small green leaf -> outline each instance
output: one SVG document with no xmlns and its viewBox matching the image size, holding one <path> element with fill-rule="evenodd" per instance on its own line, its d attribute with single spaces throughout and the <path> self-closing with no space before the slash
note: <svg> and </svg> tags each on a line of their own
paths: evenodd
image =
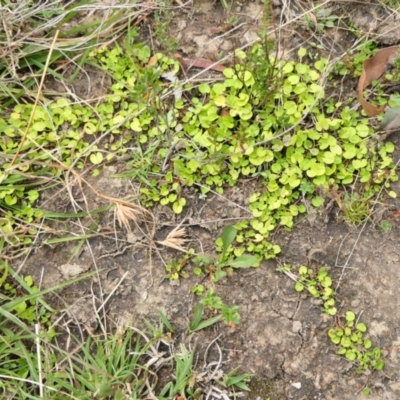
<svg viewBox="0 0 400 400">
<path fill-rule="evenodd" d="M 35 201 L 39 198 L 39 192 L 35 190 L 32 190 L 28 191 L 28 193 L 29 201 L 33 203 Z"/>
<path fill-rule="evenodd" d="M 324 200 L 321 196 L 318 196 L 314 197 L 311 201 L 312 205 L 317 208 L 322 206 L 324 204 Z"/>
<path fill-rule="evenodd" d="M 130 128 L 135 132 L 141 132 L 142 130 L 142 126 L 141 128 L 140 122 L 138 118 L 134 118 L 130 124 Z"/>
<path fill-rule="evenodd" d="M 335 337 L 337 336 L 337 332 L 335 328 L 330 328 L 328 332 L 328 336 L 331 338 Z"/>
<path fill-rule="evenodd" d="M 235 74 L 234 70 L 231 68 L 225 68 L 223 71 L 223 75 L 227 78 L 233 78 Z"/>
<path fill-rule="evenodd" d="M 230 262 L 229 265 L 233 268 L 247 268 L 255 265 L 258 261 L 257 257 L 250 255 L 243 255 Z"/>
<path fill-rule="evenodd" d="M 87 122 L 84 126 L 84 131 L 88 134 L 92 134 L 96 132 L 96 126 L 95 124 L 91 122 Z"/>
<path fill-rule="evenodd" d="M 210 93 L 210 87 L 209 85 L 205 83 L 201 83 L 198 88 L 198 91 L 199 89 L 200 93 L 205 94 Z"/>
<path fill-rule="evenodd" d="M 373 350 L 373 354 L 375 358 L 380 358 L 381 356 L 381 351 L 379 347 L 375 347 Z"/>
<path fill-rule="evenodd" d="M 305 74 L 309 71 L 310 67 L 308 65 L 299 63 L 295 65 L 295 67 L 296 71 L 300 74 Z M 311 84 L 310 87 L 311 89 Z"/>
<path fill-rule="evenodd" d="M 32 125 L 32 129 L 39 132 L 44 131 L 46 128 L 46 124 L 44 122 L 40 121 L 41 122 L 36 122 Z"/>
<path fill-rule="evenodd" d="M 364 339 L 364 345 L 365 349 L 367 349 L 371 348 L 372 344 L 372 343 L 370 339 L 366 339 L 365 341 Z"/>
<path fill-rule="evenodd" d="M 347 311 L 346 314 L 346 320 L 349 322 L 351 322 L 355 320 L 355 313 L 351 311 Z"/>
<path fill-rule="evenodd" d="M 381 360 L 377 362 L 374 368 L 376 369 L 374 370 L 378 370 L 378 371 L 383 369 L 384 365 L 384 361 L 382 360 Z"/>
<path fill-rule="evenodd" d="M 336 307 L 332 307 L 328 309 L 327 308 L 326 313 L 329 315 L 333 316 L 337 314 L 337 309 Z"/>
<path fill-rule="evenodd" d="M 30 276 L 26 276 L 25 275 L 24 280 L 29 287 L 32 287 L 33 283 L 33 278 Z"/>
<path fill-rule="evenodd" d="M 383 220 L 380 224 L 381 229 L 384 231 L 390 231 L 392 229 L 393 225 L 391 222 L 387 220 Z"/>
<path fill-rule="evenodd" d="M 307 53 L 307 49 L 305 48 L 300 48 L 298 51 L 298 55 L 300 58 L 305 56 Z"/>
<path fill-rule="evenodd" d="M 353 350 L 349 349 L 348 351 L 347 349 L 345 356 L 348 360 L 353 361 L 356 359 L 356 354 Z"/>
<path fill-rule="evenodd" d="M 386 142 L 385 147 L 386 152 L 390 153 L 394 152 L 395 148 L 394 144 L 391 142 Z"/>
<path fill-rule="evenodd" d="M 221 236 L 223 248 L 222 252 L 224 256 L 227 250 L 234 240 L 236 236 L 237 232 L 237 230 L 232 226 L 227 226 L 223 228 L 223 230 Z"/>
<path fill-rule="evenodd" d="M 287 81 L 291 83 L 293 85 L 297 85 L 299 83 L 300 79 L 298 75 L 292 74 L 294 75 L 290 75 L 287 79 Z"/>
<path fill-rule="evenodd" d="M 13 196 L 9 194 L 7 194 L 4 199 L 6 204 L 10 206 L 15 205 L 18 201 L 17 197 L 15 196 Z M 4 230 L 4 227 L 1 228 Z"/>
<path fill-rule="evenodd" d="M 180 198 L 178 201 L 174 202 L 172 207 L 174 212 L 177 214 L 180 214 L 182 212 L 183 208 L 186 204 L 186 199 L 184 198 Z"/>
<path fill-rule="evenodd" d="M 295 290 L 298 292 L 300 292 L 304 290 L 304 285 L 299 282 L 298 281 L 295 285 Z"/>
<path fill-rule="evenodd" d="M 341 339 L 339 338 L 341 337 L 335 336 L 330 338 L 332 339 L 331 340 L 335 345 L 339 344 Z"/>
<path fill-rule="evenodd" d="M 329 288 L 332 284 L 332 279 L 330 277 L 326 276 L 322 281 L 321 279 L 321 286 L 325 288 Z"/>
<path fill-rule="evenodd" d="M 306 275 L 308 272 L 308 268 L 305 266 L 300 266 L 299 269 L 299 274 L 302 275 Z"/>
<path fill-rule="evenodd" d="M 372 390 L 368 387 L 367 387 L 363 389 L 362 393 L 366 396 L 370 395 L 371 391 Z"/>
<path fill-rule="evenodd" d="M 214 98 L 214 102 L 217 106 L 221 107 L 225 107 L 226 103 L 226 99 L 225 96 L 221 95 L 219 95 Z"/>
<path fill-rule="evenodd" d="M 367 331 L 367 326 L 366 328 L 365 324 L 361 323 L 358 323 L 356 326 L 356 330 L 357 328 L 360 332 L 364 332 L 363 333 Z"/>
<path fill-rule="evenodd" d="M 287 74 L 293 71 L 294 67 L 293 66 L 293 62 L 289 62 L 287 63 L 283 66 L 282 71 L 285 74 Z M 226 70 L 225 68 L 224 73 Z"/>
<path fill-rule="evenodd" d="M 160 204 L 164 206 L 168 204 L 169 204 L 169 200 L 168 197 L 164 197 L 166 198 L 163 198 L 160 200 Z"/>
<path fill-rule="evenodd" d="M 328 62 L 329 61 L 325 58 L 319 59 L 321 60 L 316 61 L 314 65 L 316 69 L 320 72 L 322 72 L 323 71 L 325 67 Z"/>
<path fill-rule="evenodd" d="M 244 60 L 247 56 L 246 52 L 242 51 L 244 50 L 237 49 L 236 51 L 235 49 L 235 57 L 236 57 L 240 60 Z"/>
<path fill-rule="evenodd" d="M 95 152 L 97 153 L 92 153 L 89 158 L 90 158 L 90 161 L 95 165 L 96 165 L 100 164 L 103 160 L 103 156 L 101 152 Z"/>
<path fill-rule="evenodd" d="M 226 276 L 226 272 L 224 272 L 220 267 L 215 273 L 215 281 L 217 281 L 225 277 Z"/>
<path fill-rule="evenodd" d="M 357 334 L 353 333 L 351 336 L 352 343 L 353 342 L 358 342 L 359 338 Z"/>
<path fill-rule="evenodd" d="M 343 329 L 340 328 L 336 330 L 336 335 L 340 337 L 341 337 L 345 334 L 344 333 Z"/>
</svg>

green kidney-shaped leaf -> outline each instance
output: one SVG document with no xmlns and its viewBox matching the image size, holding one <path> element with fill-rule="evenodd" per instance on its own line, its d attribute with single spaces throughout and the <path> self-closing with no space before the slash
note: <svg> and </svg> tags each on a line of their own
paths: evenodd
<svg viewBox="0 0 400 400">
<path fill-rule="evenodd" d="M 347 311 L 346 314 L 346 320 L 350 322 L 355 320 L 355 316 L 354 312 L 350 311 Z"/>
<path fill-rule="evenodd" d="M 366 324 L 360 323 L 359 322 L 356 326 L 357 329 L 361 332 L 365 332 L 367 331 L 367 327 L 364 325 Z"/>
<path fill-rule="evenodd" d="M 39 198 L 39 192 L 35 190 L 30 190 L 28 193 L 30 203 L 31 202 L 33 202 Z"/>
<path fill-rule="evenodd" d="M 352 361 L 356 359 L 356 353 L 352 350 L 348 349 L 350 350 L 347 350 L 345 356 L 348 360 Z"/>
<path fill-rule="evenodd" d="M 39 122 L 35 122 L 32 126 L 32 129 L 39 132 L 40 131 L 44 131 L 46 129 L 46 125 L 45 122 L 41 121 L 37 121 Z"/>
<path fill-rule="evenodd" d="M 366 339 L 364 342 L 364 346 L 366 350 L 367 349 L 371 348 L 372 344 L 371 340 L 370 339 Z"/>
<path fill-rule="evenodd" d="M 97 153 L 92 153 L 90 156 L 90 160 L 93 164 L 97 165 L 101 163 L 103 160 L 103 156 L 101 152 L 95 152 Z"/>
<path fill-rule="evenodd" d="M 186 204 L 186 199 L 184 198 L 180 198 L 180 199 L 175 202 L 174 202 L 172 207 L 174 212 L 177 214 L 181 213 L 183 209 L 183 208 Z"/>
<path fill-rule="evenodd" d="M 337 308 L 336 307 L 332 307 L 325 311 L 327 314 L 332 316 L 336 315 L 337 311 Z"/>
<path fill-rule="evenodd" d="M 340 338 L 335 336 L 333 337 L 331 337 L 331 341 L 335 344 L 336 344 L 336 345 L 340 343 Z"/>
<path fill-rule="evenodd" d="M 306 171 L 306 173 L 309 177 L 313 177 L 320 176 L 324 175 L 326 170 L 325 169 L 325 165 L 321 163 L 316 163 L 312 165 L 310 169 Z"/>
<path fill-rule="evenodd" d="M 324 204 L 324 200 L 321 196 L 317 196 L 311 200 L 312 205 L 315 207 L 319 207 L 323 205 Z"/>
<path fill-rule="evenodd" d="M 295 285 L 295 290 L 298 292 L 300 292 L 304 290 L 304 285 L 299 282 L 298 281 Z"/>
<path fill-rule="evenodd" d="M 346 337 L 348 336 L 343 336 L 341 339 L 341 346 L 346 347 L 350 347 L 352 343 L 351 342 L 350 338 Z"/>
<path fill-rule="evenodd" d="M 384 366 L 384 362 L 385 361 L 381 360 L 377 362 L 374 368 L 379 371 L 380 370 L 382 370 Z"/>
</svg>

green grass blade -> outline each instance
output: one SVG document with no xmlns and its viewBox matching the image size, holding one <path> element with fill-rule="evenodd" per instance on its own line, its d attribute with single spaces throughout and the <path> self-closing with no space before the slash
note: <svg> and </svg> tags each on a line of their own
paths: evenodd
<svg viewBox="0 0 400 400">
<path fill-rule="evenodd" d="M 213 317 L 204 321 L 200 322 L 194 330 L 193 328 L 193 332 L 195 332 L 206 328 L 218 322 L 222 319 L 222 315 L 218 315 L 218 316 Z"/>
</svg>

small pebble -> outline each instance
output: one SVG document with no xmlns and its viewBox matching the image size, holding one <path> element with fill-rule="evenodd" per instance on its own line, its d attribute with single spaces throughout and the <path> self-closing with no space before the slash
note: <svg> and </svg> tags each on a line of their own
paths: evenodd
<svg viewBox="0 0 400 400">
<path fill-rule="evenodd" d="M 292 331 L 293 333 L 297 333 L 301 331 L 302 329 L 302 323 L 299 321 L 293 321 Z"/>
</svg>

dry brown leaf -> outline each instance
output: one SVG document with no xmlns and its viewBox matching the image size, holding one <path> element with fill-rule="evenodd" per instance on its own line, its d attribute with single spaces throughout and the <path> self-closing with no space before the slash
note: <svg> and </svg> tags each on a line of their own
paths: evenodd
<svg viewBox="0 0 400 400">
<path fill-rule="evenodd" d="M 399 221 L 400 219 L 400 210 L 395 210 L 390 212 L 389 213 L 389 218 L 393 220 Z"/>
<path fill-rule="evenodd" d="M 158 58 L 157 54 L 156 54 L 152 56 L 149 60 L 146 66 L 149 67 L 151 67 L 157 63 L 158 59 Z"/>
<path fill-rule="evenodd" d="M 365 100 L 363 96 L 363 90 L 372 83 L 371 82 L 379 78 L 384 72 L 387 66 L 390 56 L 394 54 L 398 50 L 398 46 L 394 46 L 385 48 L 378 51 L 374 56 L 369 59 L 364 61 L 362 73 L 359 79 L 358 86 L 358 92 L 359 100 L 363 108 L 367 115 L 371 117 L 379 114 L 384 110 L 386 106 L 377 107 Z"/>
</svg>

